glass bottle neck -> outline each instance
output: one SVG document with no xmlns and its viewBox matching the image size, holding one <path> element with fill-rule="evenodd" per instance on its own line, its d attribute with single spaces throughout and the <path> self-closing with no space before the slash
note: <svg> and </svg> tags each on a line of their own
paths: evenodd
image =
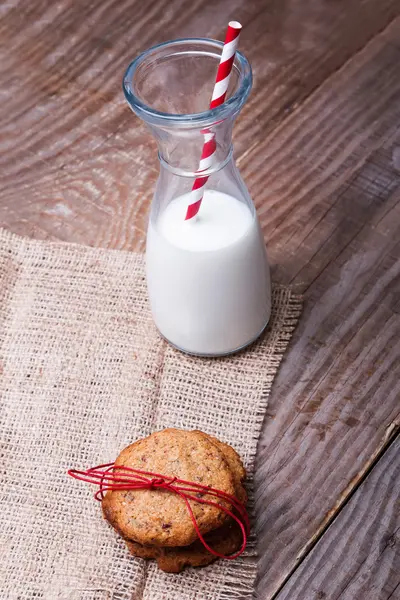
<svg viewBox="0 0 400 600">
<path fill-rule="evenodd" d="M 196 170 L 188 170 L 182 167 L 181 165 L 177 166 L 166 161 L 160 151 L 159 151 L 158 155 L 161 166 L 171 173 L 178 176 L 191 178 L 195 177 L 199 175 L 199 162 Z M 221 170 L 232 160 L 233 154 L 233 146 L 231 145 L 226 156 L 222 161 L 220 156 L 219 158 L 213 160 L 212 165 L 208 168 L 201 171 L 201 175 L 204 177 L 209 177 L 213 174 Z"/>
<path fill-rule="evenodd" d="M 212 91 L 223 48 L 222 42 L 206 39 L 193 38 L 173 41 L 158 45 L 141 54 L 129 66 L 124 76 L 123 87 L 126 98 L 131 108 L 149 127 L 157 141 L 161 160 L 167 168 L 183 175 L 190 176 L 205 169 L 220 170 L 229 159 L 232 143 L 232 126 L 251 90 L 252 80 L 251 68 L 247 60 L 239 51 L 235 53 L 224 103 L 214 109 L 209 109 Z M 205 136 L 214 135 L 215 149 L 212 160 L 204 168 L 204 152 Z"/>
<path fill-rule="evenodd" d="M 163 166 L 174 174 L 186 177 L 192 177 L 200 171 L 204 176 L 209 175 L 223 168 L 232 157 L 232 132 L 233 118 L 229 118 L 209 128 L 203 129 L 163 128 L 149 125 L 158 145 L 160 162 Z M 207 142 L 213 146 L 213 151 L 208 160 L 204 160 L 206 146 Z"/>
</svg>

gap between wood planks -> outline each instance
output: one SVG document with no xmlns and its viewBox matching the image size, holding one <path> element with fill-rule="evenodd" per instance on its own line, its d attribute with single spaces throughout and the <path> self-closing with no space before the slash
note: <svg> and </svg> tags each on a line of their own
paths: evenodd
<svg viewBox="0 0 400 600">
<path fill-rule="evenodd" d="M 329 528 L 374 468 L 383 457 L 391 445 L 400 436 L 400 421 L 393 421 L 387 428 L 384 435 L 366 461 L 361 469 L 338 496 L 333 506 L 320 523 L 311 537 L 292 560 L 292 565 L 288 573 L 282 577 L 281 581 L 277 580 L 277 585 L 272 595 L 268 597 L 272 600 L 276 599 L 287 583 Z M 375 34 L 337 69 L 330 74 L 327 79 L 311 90 L 290 115 L 292 119 L 294 114 L 300 114 L 318 90 L 330 85 L 331 78 L 346 69 L 347 65 L 358 55 L 362 53 L 368 45 L 378 38 L 382 37 L 398 18 L 398 16 Z M 248 156 L 253 154 L 264 140 L 258 139 L 239 155 L 237 162 L 239 166 Z M 355 173 L 358 173 L 373 154 L 379 148 L 373 144 L 355 169 Z M 273 130 L 288 118 L 284 116 L 272 129 Z M 306 292 L 312 282 L 301 292 Z M 260 598 L 264 597 L 259 590 Z M 331 205 L 328 210 L 332 209 Z"/>
<path fill-rule="evenodd" d="M 295 564 L 279 585 L 270 600 L 276 599 L 292 576 L 311 552 L 351 499 L 359 488 L 392 445 L 400 436 L 400 419 L 388 425 L 384 436 L 380 444 L 366 462 L 362 468 L 352 480 L 347 485 L 312 537 L 300 551 L 296 557 Z"/>
</svg>

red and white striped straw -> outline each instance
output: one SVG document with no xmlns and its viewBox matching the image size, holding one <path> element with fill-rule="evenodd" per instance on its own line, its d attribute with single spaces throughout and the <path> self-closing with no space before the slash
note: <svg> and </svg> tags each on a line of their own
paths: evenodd
<svg viewBox="0 0 400 600">
<path fill-rule="evenodd" d="M 240 32 L 242 27 L 240 23 L 236 21 L 229 22 L 219 66 L 217 73 L 216 80 L 210 104 L 210 110 L 222 104 L 225 99 L 236 51 L 238 44 Z M 204 191 L 204 187 L 208 179 L 208 176 L 200 177 L 195 178 L 185 219 L 188 220 L 196 216 L 199 211 L 203 197 Z M 204 134 L 205 140 L 199 165 L 198 173 L 210 168 L 213 162 L 216 149 L 215 135 L 207 130 Z"/>
</svg>

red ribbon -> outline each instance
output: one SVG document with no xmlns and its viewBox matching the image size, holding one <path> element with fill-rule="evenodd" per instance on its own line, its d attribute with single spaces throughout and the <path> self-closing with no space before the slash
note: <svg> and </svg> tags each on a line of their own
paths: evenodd
<svg viewBox="0 0 400 600">
<path fill-rule="evenodd" d="M 99 488 L 94 495 L 96 500 L 101 501 L 107 491 L 121 491 L 155 489 L 163 489 L 180 496 L 185 503 L 199 539 L 205 548 L 216 557 L 232 560 L 241 555 L 245 549 L 250 528 L 248 515 L 244 504 L 232 496 L 222 491 L 193 482 L 187 481 L 173 477 L 169 477 L 159 474 L 110 463 L 94 467 L 84 471 L 72 469 L 68 471 L 69 475 L 76 479 L 90 483 L 97 484 Z M 241 529 L 243 540 L 240 550 L 236 554 L 227 556 L 217 552 L 209 546 L 201 533 L 191 506 L 189 500 L 214 507 L 222 511 L 236 522 Z M 224 506 L 210 499 L 202 498 L 192 495 L 199 492 L 207 496 L 226 500 L 235 510 L 239 516 Z"/>
</svg>

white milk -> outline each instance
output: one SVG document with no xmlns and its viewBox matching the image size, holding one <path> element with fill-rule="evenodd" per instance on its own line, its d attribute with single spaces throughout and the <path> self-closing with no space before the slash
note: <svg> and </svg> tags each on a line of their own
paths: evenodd
<svg viewBox="0 0 400 600">
<path fill-rule="evenodd" d="M 163 336 L 181 350 L 196 354 L 211 355 L 230 353 L 244 346 L 257 338 L 265 327 L 270 317 L 270 278 L 264 243 L 257 219 L 246 205 L 229 195 L 206 189 L 198 216 L 188 221 L 184 219 L 189 200 L 189 193 L 181 196 L 172 201 L 155 221 L 151 218 L 148 231 L 146 259 L 148 289 L 154 321 Z"/>
</svg>

